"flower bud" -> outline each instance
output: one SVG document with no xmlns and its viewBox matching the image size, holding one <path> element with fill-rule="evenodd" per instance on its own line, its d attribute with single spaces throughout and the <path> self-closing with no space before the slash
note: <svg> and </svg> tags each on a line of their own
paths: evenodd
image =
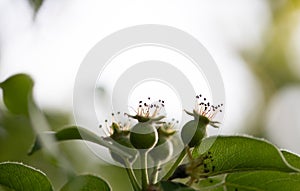
<svg viewBox="0 0 300 191">
<path fill-rule="evenodd" d="M 202 140 L 206 135 L 206 128 L 209 123 L 209 119 L 203 116 L 199 116 L 196 118 L 186 123 L 183 127 L 181 133 L 181 137 L 183 141 L 184 144 L 189 146 L 191 148 L 196 146 L 200 144 Z"/>
<path fill-rule="evenodd" d="M 134 148 L 139 149 L 152 149 L 156 144 L 158 140 L 158 134 L 156 128 L 151 125 L 152 124 L 146 123 L 138 123 L 133 127 L 132 128 L 130 134 L 130 142 Z"/>
</svg>

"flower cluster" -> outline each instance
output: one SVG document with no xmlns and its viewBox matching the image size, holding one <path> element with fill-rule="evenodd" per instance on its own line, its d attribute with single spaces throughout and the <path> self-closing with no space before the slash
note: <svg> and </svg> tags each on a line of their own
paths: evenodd
<svg viewBox="0 0 300 191">
<path fill-rule="evenodd" d="M 112 118 L 111 121 L 105 120 L 105 125 L 100 125 L 107 136 L 103 139 L 109 141 L 111 145 L 114 145 L 126 153 L 131 150 L 135 151 L 133 157 L 129 158 L 119 155 L 119 153 L 110 149 L 110 153 L 113 159 L 130 169 L 139 154 L 141 165 L 141 176 L 142 180 L 141 184 L 144 191 L 154 185 L 157 181 L 158 174 L 160 170 L 159 165 L 170 158 L 172 154 L 174 146 L 175 146 L 171 139 L 176 132 L 174 127 L 180 122 L 173 119 L 168 122 L 163 119 L 167 116 L 164 115 L 165 104 L 165 100 L 159 100 L 152 102 L 149 96 L 146 102 L 139 101 L 134 115 L 119 112 L 111 114 Z M 193 119 L 189 121 L 182 127 L 181 134 L 181 138 L 185 146 L 185 148 L 179 156 L 171 169 L 176 169 L 178 167 L 177 171 L 172 176 L 172 170 L 167 173 L 166 177 L 175 178 L 180 178 L 182 175 L 191 177 L 191 181 L 193 181 L 199 177 L 198 174 L 200 172 L 194 170 L 195 165 L 202 164 L 204 159 L 197 161 L 191 160 L 191 162 L 187 165 L 178 166 L 187 152 L 189 154 L 191 159 L 190 149 L 200 144 L 202 140 L 206 135 L 207 126 L 210 125 L 216 128 L 218 127 L 219 122 L 213 120 L 217 113 L 222 112 L 223 104 L 217 105 L 211 104 L 206 98 L 201 95 L 196 95 L 196 105 L 192 112 L 184 111 L 189 115 L 193 116 Z M 152 162 L 156 165 L 153 169 L 151 177 L 149 179 L 147 166 L 148 160 L 148 155 L 152 160 Z M 136 188 L 140 187 L 136 180 L 136 178 L 133 171 L 128 171 L 132 181 L 135 185 Z"/>
</svg>

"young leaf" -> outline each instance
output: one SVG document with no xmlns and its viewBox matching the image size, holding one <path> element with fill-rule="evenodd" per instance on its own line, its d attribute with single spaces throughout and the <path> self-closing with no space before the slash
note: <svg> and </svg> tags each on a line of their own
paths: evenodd
<svg viewBox="0 0 300 191">
<path fill-rule="evenodd" d="M 46 132 L 39 136 L 54 136 L 54 138 L 58 141 L 77 140 L 83 140 L 82 136 L 87 140 L 95 143 L 99 142 L 100 137 L 97 136 L 91 132 L 83 128 L 75 126 L 70 126 L 72 127 L 68 127 L 56 132 Z M 42 145 L 39 139 L 41 138 L 37 137 L 32 147 L 28 153 L 30 155 L 39 150 L 42 148 Z"/>
<path fill-rule="evenodd" d="M 98 190 L 105 191 L 109 191 L 111 190 L 109 185 L 102 179 L 99 177 L 91 175 L 81 175 L 74 178 L 68 182 L 62 187 L 61 191 L 93 191 Z"/>
<path fill-rule="evenodd" d="M 44 173 L 38 170 L 26 165 L 20 163 L 12 162 L 3 162 L 5 163 L 0 163 L 0 185 L 2 185 L 9 188 L 14 190 L 31 191 L 52 191 L 53 189 L 48 179 Z"/>
<path fill-rule="evenodd" d="M 268 142 L 264 140 L 253 138 L 241 136 L 220 136 L 218 137 L 210 137 L 203 140 L 202 144 L 198 148 L 194 149 L 193 154 L 194 157 L 205 156 L 205 159 L 203 165 L 204 171 L 207 176 L 211 176 L 226 173 L 230 173 L 240 171 L 272 170 L 276 171 L 289 172 L 298 172 L 298 170 L 291 166 L 284 160 L 283 156 L 279 150 L 274 146 Z"/>
<path fill-rule="evenodd" d="M 84 128 L 76 126 L 72 126 L 63 129 L 56 132 L 46 132 L 38 136 L 35 141 L 33 145 L 27 155 L 31 155 L 42 148 L 42 145 L 39 139 L 43 137 L 44 136 L 54 136 L 54 140 L 58 141 L 79 140 L 92 142 L 103 146 L 109 148 L 113 150 L 117 153 L 127 158 L 131 158 L 133 156 L 117 147 L 112 144 L 108 143 L 107 141 L 103 140 L 103 138 L 98 136 L 92 132 Z"/>
<path fill-rule="evenodd" d="M 200 187 L 200 190 L 219 191 L 252 191 L 256 190 L 263 191 L 288 191 L 286 190 L 293 191 L 298 191 L 300 187 L 300 173 L 292 173 L 273 171 L 255 171 L 253 172 L 241 172 L 229 174 L 226 175 L 223 181 L 216 184 L 213 182 L 211 182 L 211 185 L 201 183 L 202 181 L 200 181 L 198 187 Z M 203 180 L 204 182 L 208 180 Z"/>
<path fill-rule="evenodd" d="M 284 150 L 281 151 L 287 162 L 292 166 L 298 169 L 300 169 L 300 157 L 297 155 L 288 151 Z"/>
<path fill-rule="evenodd" d="M 28 107 L 29 99 L 30 101 L 32 95 L 33 81 L 30 76 L 29 76 L 25 74 L 17 74 L 10 77 L 1 83 L 0 84 L 1 89 L 2 87 L 3 93 L 3 97 L 4 103 L 8 110 L 13 113 L 16 114 L 23 114 L 28 115 Z"/>
</svg>

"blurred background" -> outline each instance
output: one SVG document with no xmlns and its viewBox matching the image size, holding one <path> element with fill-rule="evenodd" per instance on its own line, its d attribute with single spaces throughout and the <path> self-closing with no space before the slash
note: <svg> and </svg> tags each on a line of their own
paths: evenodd
<svg viewBox="0 0 300 191">
<path fill-rule="evenodd" d="M 123 1 L 113 0 L 109 1 L 75 0 L 0 0 L 0 82 L 13 74 L 23 72 L 32 76 L 35 82 L 34 94 L 36 101 L 45 113 L 47 119 L 52 129 L 58 129 L 65 125 L 74 123 L 72 112 L 72 100 L 73 88 L 77 70 L 88 51 L 99 41 L 111 33 L 129 26 L 141 24 L 163 24 L 179 28 L 196 37 L 208 50 L 218 66 L 224 82 L 226 95 L 226 115 L 222 125 L 222 134 L 247 134 L 267 139 L 281 148 L 287 149 L 300 154 L 300 28 L 300 0 L 253 0 L 201 1 L 197 0 L 185 1 L 181 0 Z M 34 134 L 29 121 L 26 117 L 13 115 L 7 111 L 1 102 L 0 119 L 0 161 L 21 161 L 41 169 L 49 175 L 56 189 L 60 188 L 67 178 L 69 172 L 63 170 L 62 165 L 48 159 L 42 151 L 29 157 L 26 153 L 34 139 Z M 91 172 L 99 175 L 110 182 L 119 180 L 127 174 L 118 167 L 107 166 L 91 154 L 83 143 L 63 143 L 59 145 L 64 151 L 65 158 L 72 166 L 73 171 L 80 173 Z M 113 190 L 121 190 L 129 186 L 128 180 L 119 182 Z"/>
</svg>

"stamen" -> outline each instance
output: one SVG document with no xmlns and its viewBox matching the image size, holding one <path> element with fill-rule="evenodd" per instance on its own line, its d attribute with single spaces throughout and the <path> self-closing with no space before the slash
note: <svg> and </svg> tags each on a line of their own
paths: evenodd
<svg viewBox="0 0 300 191">
<path fill-rule="evenodd" d="M 205 96 L 203 99 L 201 94 L 197 95 L 196 96 L 196 105 L 194 111 L 200 115 L 207 117 L 210 119 L 212 119 L 218 112 L 222 112 L 223 111 L 219 109 L 223 106 L 223 104 L 213 105 L 208 100 Z"/>
</svg>

